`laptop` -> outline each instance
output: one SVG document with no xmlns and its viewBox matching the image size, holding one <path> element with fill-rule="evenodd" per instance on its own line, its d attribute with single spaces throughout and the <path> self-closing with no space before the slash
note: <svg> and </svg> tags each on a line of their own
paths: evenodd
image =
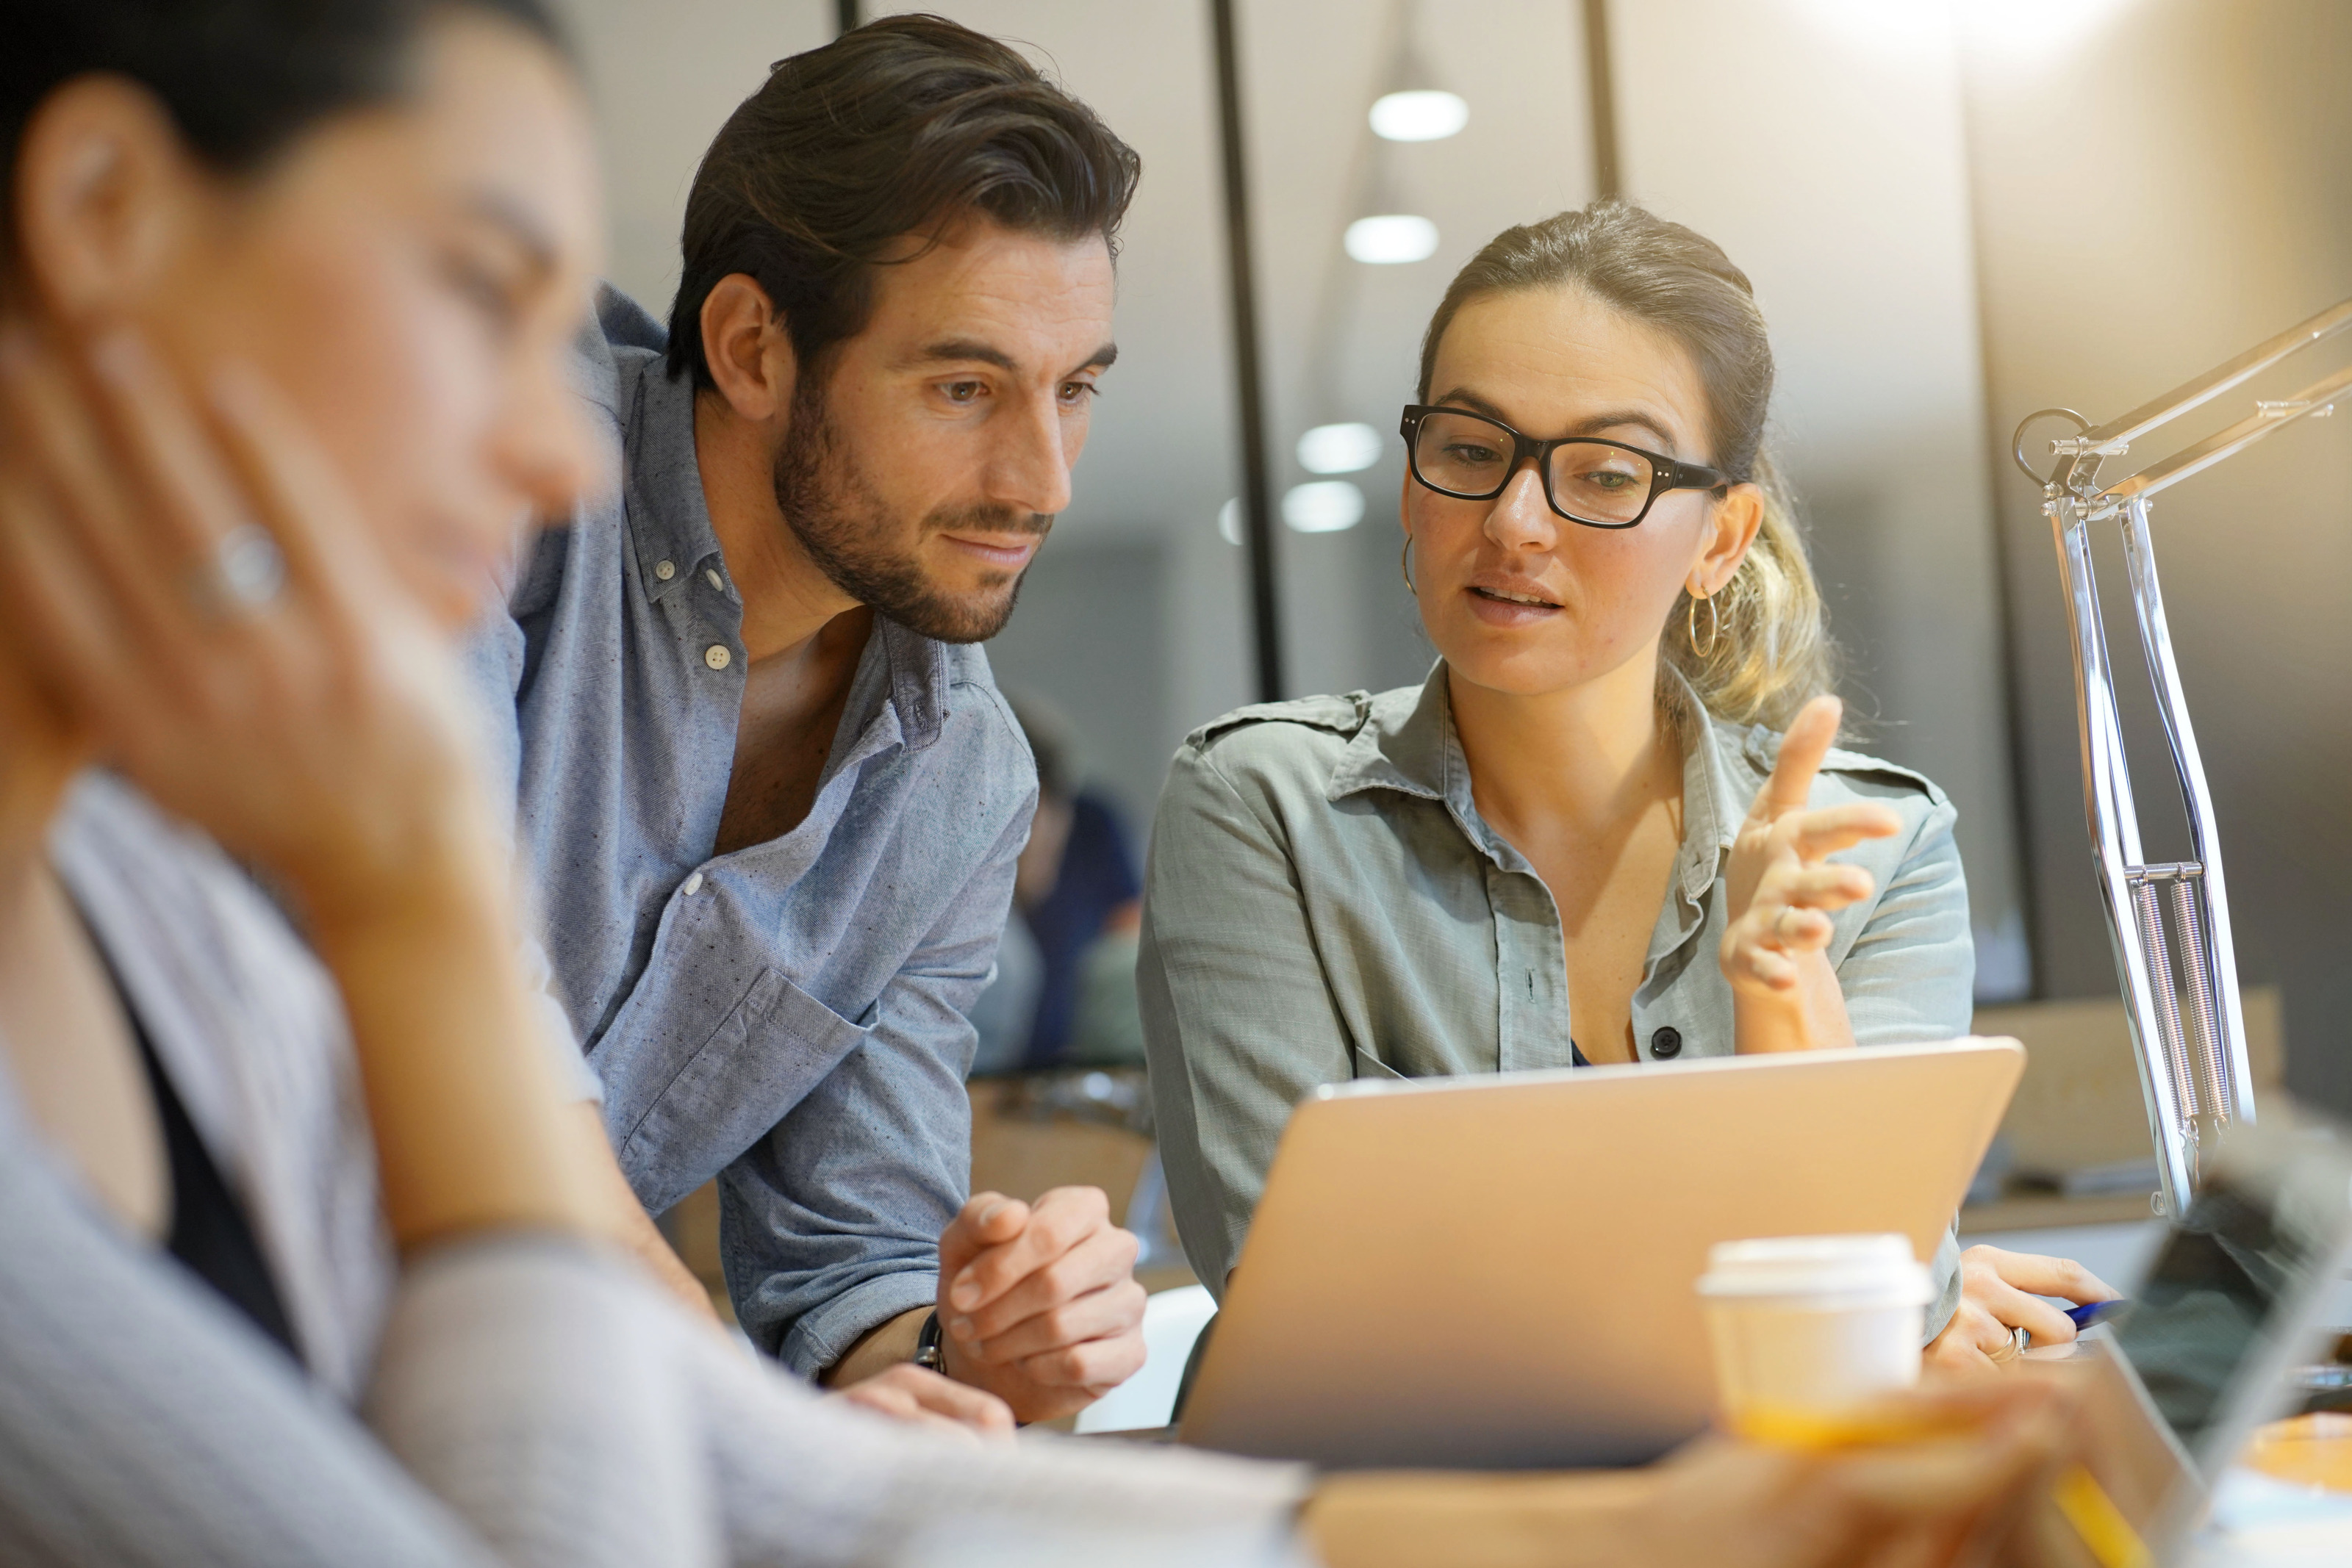
<svg viewBox="0 0 2352 1568">
<path fill-rule="evenodd" d="M 1702 1430 L 1713 1408 L 1714 1377 L 1695 1287 L 1714 1243 L 1749 1237 L 1853 1232 L 1903 1233 L 1927 1260 L 1945 1235 L 2021 1073 L 2025 1053 L 2013 1040 L 1937 1044 L 1325 1086 L 1294 1110 L 1182 1413 L 1179 1439 L 1193 1446 L 1328 1466 L 1505 1469 L 1629 1465 L 1652 1459 Z"/>
<path fill-rule="evenodd" d="M 2095 1435 L 2091 1466 L 2122 1513 L 2160 1557 L 2167 1557 L 2201 1520 L 2213 1488 L 2259 1423 L 2288 1412 L 2296 1401 L 2291 1369 L 2315 1359 L 2331 1325 L 2326 1322 L 2352 1257 L 2352 1159 L 2341 1141 L 2315 1124 L 2295 1124 L 2283 1108 L 2268 1111 L 2263 1124 L 2234 1129 L 2211 1163 L 2185 1213 L 2170 1223 L 2144 1277 L 2128 1290 L 2129 1305 L 2086 1333 L 2081 1353 L 2061 1369 L 2089 1363 Z"/>
</svg>

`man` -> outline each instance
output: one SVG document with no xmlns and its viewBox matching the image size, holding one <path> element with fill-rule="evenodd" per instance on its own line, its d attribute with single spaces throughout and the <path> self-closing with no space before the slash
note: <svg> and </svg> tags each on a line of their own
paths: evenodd
<svg viewBox="0 0 2352 1568">
<path fill-rule="evenodd" d="M 935 17 L 886 20 L 780 64 L 712 143 L 688 197 L 681 283 L 667 331 L 610 293 L 588 355 L 588 393 L 614 434 L 619 488 L 534 545 L 482 654 L 514 705 L 520 847 L 542 897 L 553 990 L 603 1083 L 603 1124 L 637 1202 L 656 1213 L 718 1175 L 728 1284 L 746 1331 L 791 1367 L 840 1385 L 918 1360 L 1036 1420 L 1074 1412 L 1142 1364 L 1133 1243 L 1095 1189 L 1057 1189 L 1032 1207 L 982 1194 L 969 1202 L 968 1009 L 989 976 L 1036 794 L 1031 758 L 975 644 L 1005 624 L 1024 570 L 1067 499 L 1097 381 L 1112 361 L 1113 242 L 1139 168 L 1130 149 L 1010 49 Z M 917 1399 L 952 1415 L 973 1409 L 935 1391 Z M 646 1223 L 640 1249 L 678 1270 Z"/>
</svg>

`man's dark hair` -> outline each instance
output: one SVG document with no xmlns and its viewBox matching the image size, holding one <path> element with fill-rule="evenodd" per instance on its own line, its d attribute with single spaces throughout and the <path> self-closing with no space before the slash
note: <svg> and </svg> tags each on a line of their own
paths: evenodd
<svg viewBox="0 0 2352 1568">
<path fill-rule="evenodd" d="M 756 279 L 783 319 L 796 358 L 804 370 L 822 365 L 829 350 L 863 329 L 871 311 L 874 272 L 902 235 L 929 234 L 970 213 L 1013 230 L 1072 241 L 1097 234 L 1111 246 L 1139 175 L 1139 158 L 1085 105 L 1049 80 L 1013 48 L 941 17 L 917 15 L 888 17 L 845 34 L 830 45 L 777 62 L 765 84 L 733 112 L 704 157 L 690 191 L 682 235 L 682 279 L 669 317 L 669 373 L 690 371 L 698 388 L 713 384 L 699 330 L 702 304 L 718 281 L 738 272 Z"/>
</svg>

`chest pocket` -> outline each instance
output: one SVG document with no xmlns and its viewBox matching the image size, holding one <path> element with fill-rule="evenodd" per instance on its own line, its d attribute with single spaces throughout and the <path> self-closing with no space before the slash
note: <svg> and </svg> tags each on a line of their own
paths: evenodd
<svg viewBox="0 0 2352 1568">
<path fill-rule="evenodd" d="M 621 1148 L 622 1163 L 641 1199 L 656 1212 L 685 1197 L 764 1135 L 870 1036 L 878 1019 L 878 998 L 856 1021 L 845 1018 L 773 967 L 767 968 L 642 1117 Z"/>
</svg>

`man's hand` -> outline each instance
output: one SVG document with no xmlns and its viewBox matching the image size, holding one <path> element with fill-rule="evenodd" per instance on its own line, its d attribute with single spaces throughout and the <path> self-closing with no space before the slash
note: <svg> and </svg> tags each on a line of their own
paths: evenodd
<svg viewBox="0 0 2352 1568">
<path fill-rule="evenodd" d="M 1110 1222 L 1107 1197 L 1097 1187 L 1066 1187 L 1049 1190 L 1033 1206 L 992 1193 L 976 1194 L 941 1236 L 939 1298 L 946 1369 L 954 1379 L 1000 1396 L 1023 1421 L 1045 1421 L 1075 1413 L 1135 1375 L 1146 1359 L 1140 1331 L 1146 1293 L 1131 1276 L 1139 1243 Z"/>
<path fill-rule="evenodd" d="M 2078 1332 L 2063 1311 L 2038 1298 L 2053 1295 L 2082 1304 L 2114 1300 L 2119 1293 L 2072 1260 L 2011 1252 L 1987 1246 L 1967 1248 L 1961 1256 L 1963 1297 L 1951 1321 L 1924 1352 L 1928 1365 L 1949 1370 L 1983 1370 L 2013 1355 L 2013 1329 L 2025 1327 L 2036 1346 L 2070 1343 Z"/>
<path fill-rule="evenodd" d="M 940 1427 L 992 1437 L 1009 1438 L 1016 1427 L 1012 1412 L 1002 1399 L 982 1390 L 964 1385 L 921 1367 L 904 1363 L 836 1391 L 827 1396 L 910 1424 Z"/>
</svg>

